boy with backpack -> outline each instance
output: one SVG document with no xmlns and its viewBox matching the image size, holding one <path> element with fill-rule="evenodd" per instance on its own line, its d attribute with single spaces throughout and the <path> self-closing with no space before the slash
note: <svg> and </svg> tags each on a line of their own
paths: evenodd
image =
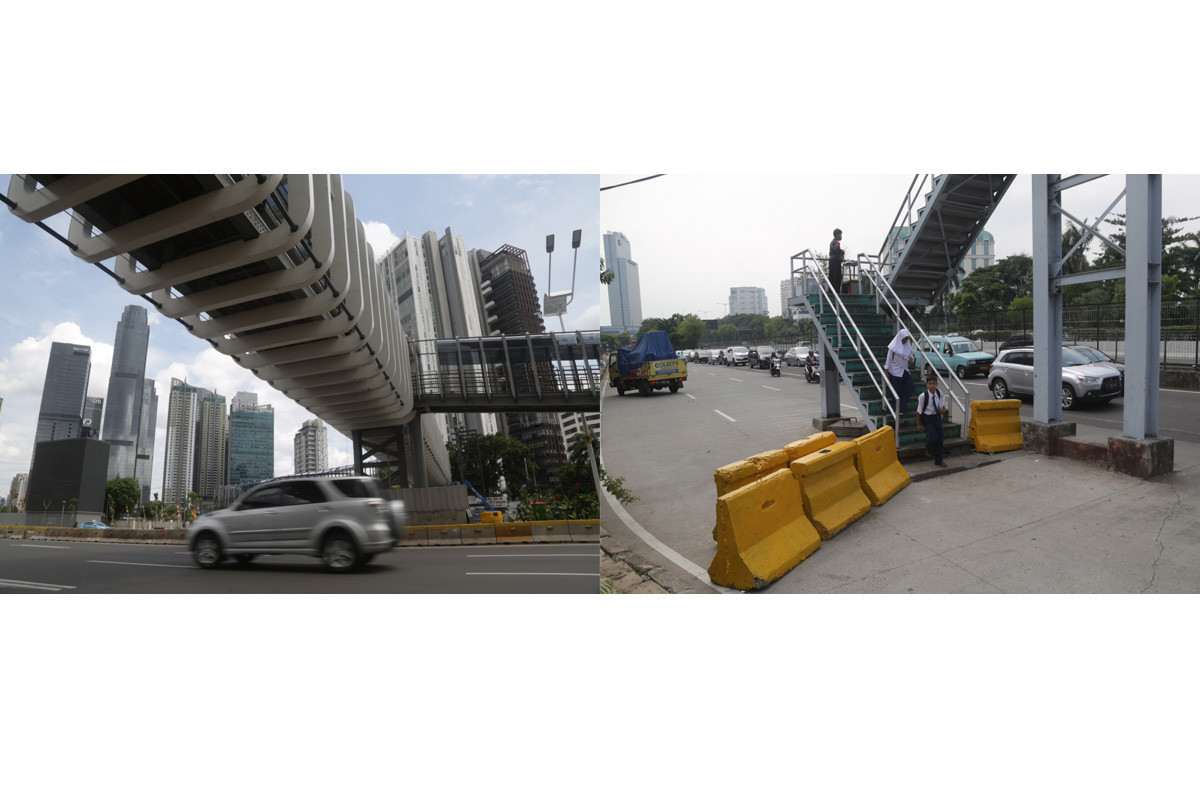
<svg viewBox="0 0 1200 801">
<path fill-rule="evenodd" d="M 917 419 L 918 429 L 926 433 L 926 448 L 931 451 L 937 466 L 942 467 L 946 466 L 943 460 L 943 438 L 942 415 L 947 409 L 945 396 L 938 388 L 938 380 L 935 373 L 928 374 L 925 381 L 926 389 L 917 399 Z"/>
</svg>

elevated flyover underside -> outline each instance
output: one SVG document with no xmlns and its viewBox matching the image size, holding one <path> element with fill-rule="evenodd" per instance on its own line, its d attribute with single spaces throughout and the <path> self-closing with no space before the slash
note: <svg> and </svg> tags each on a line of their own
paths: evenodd
<svg viewBox="0 0 1200 801">
<path fill-rule="evenodd" d="M 72 217 L 67 240 L 75 255 L 108 271 L 126 291 L 139 296 L 347 436 L 368 430 L 391 431 L 416 416 L 408 351 L 392 289 L 375 268 L 374 255 L 339 176 L 297 174 L 215 175 L 13 175 L 8 189 L 14 215 L 37 223 L 63 211 Z M 115 258 L 111 269 L 102 263 Z"/>
</svg>

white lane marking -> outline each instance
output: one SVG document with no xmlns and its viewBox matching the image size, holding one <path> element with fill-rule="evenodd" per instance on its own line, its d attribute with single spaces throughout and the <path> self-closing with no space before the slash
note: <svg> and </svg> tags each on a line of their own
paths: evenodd
<svg viewBox="0 0 1200 801">
<path fill-rule="evenodd" d="M 743 380 L 741 379 L 734 378 L 730 378 L 730 380 L 738 382 L 743 382 Z"/>
<path fill-rule="evenodd" d="M 50 548 L 53 549 L 69 549 L 70 546 L 47 545 L 43 545 L 23 543 L 15 543 L 13 544 L 19 547 Z"/>
<path fill-rule="evenodd" d="M 694 396 L 689 393 L 685 393 L 686 396 L 691 399 L 694 400 L 696 399 L 695 396 Z"/>
<path fill-rule="evenodd" d="M 76 587 L 68 585 L 61 585 L 47 584 L 10 579 L 0 579 L 0 587 L 16 589 L 27 589 L 53 591 L 58 591 L 64 589 L 75 589 Z"/>
<path fill-rule="evenodd" d="M 170 565 L 151 563 L 141 563 L 117 561 L 95 560 L 87 560 L 91 563 L 121 565 L 144 566 L 161 567 L 185 569 L 198 569 L 194 566 L 184 565 Z"/>
<path fill-rule="evenodd" d="M 497 572 L 468 572 L 464 575 L 475 576 L 581 576 L 592 576 L 599 577 L 599 572 L 593 573 L 564 573 L 522 572 L 513 573 Z"/>
<path fill-rule="evenodd" d="M 509 554 L 468 554 L 467 558 L 516 558 L 539 557 L 585 557 L 598 556 L 598 552 L 594 553 L 579 552 L 577 553 L 547 554 L 533 554 L 529 553 Z"/>
<path fill-rule="evenodd" d="M 732 422 L 737 422 L 735 419 L 725 414 L 719 410 L 714 410 L 717 414 Z"/>
<path fill-rule="evenodd" d="M 768 385 L 760 385 L 761 387 L 769 389 L 775 391 L 782 391 L 781 388 L 766 386 Z"/>
</svg>

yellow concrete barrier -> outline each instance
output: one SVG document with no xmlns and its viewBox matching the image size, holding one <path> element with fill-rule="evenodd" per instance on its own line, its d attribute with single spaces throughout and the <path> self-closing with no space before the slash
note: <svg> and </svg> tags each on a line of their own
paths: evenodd
<svg viewBox="0 0 1200 801">
<path fill-rule="evenodd" d="M 725 495 L 734 490 L 748 485 L 787 466 L 789 457 L 784 449 L 777 449 L 758 454 L 722 467 L 713 472 L 718 497 Z"/>
<path fill-rule="evenodd" d="M 796 478 L 788 469 L 780 469 L 760 480 L 733 490 L 717 499 L 717 552 L 708 570 L 711 580 L 723 586 L 745 590 L 764 588 L 785 574 L 815 551 L 821 545 L 821 536 L 805 515 Z"/>
<path fill-rule="evenodd" d="M 831 431 L 823 431 L 814 434 L 804 439 L 788 444 L 784 449 L 787 454 L 789 464 L 795 460 L 828 447 L 838 441 L 835 433 Z"/>
<path fill-rule="evenodd" d="M 491 524 L 503 522 L 501 511 L 480 511 L 479 522 L 483 524 Z"/>
<path fill-rule="evenodd" d="M 839 442 L 817 452 L 793 461 L 789 468 L 800 484 L 804 512 L 812 522 L 823 540 L 830 539 L 846 526 L 865 515 L 871 507 L 871 501 L 862 490 L 856 465 L 858 449 L 854 442 Z"/>
<path fill-rule="evenodd" d="M 500 523 L 494 524 L 496 539 L 497 543 L 533 543 L 533 537 L 530 522 L 518 522 L 516 523 Z"/>
<path fill-rule="evenodd" d="M 838 439 L 832 431 L 819 432 L 804 439 L 786 445 L 783 449 L 771 450 L 719 468 L 713 473 L 718 497 L 755 482 L 780 469 L 786 468 L 791 461 L 835 443 Z M 713 539 L 717 539 L 717 530 L 714 526 Z"/>
<path fill-rule="evenodd" d="M 883 426 L 873 432 L 856 438 L 854 442 L 858 449 L 856 464 L 861 487 L 873 506 L 880 506 L 911 483 L 911 477 L 898 461 L 894 431 L 891 426 Z"/>
<path fill-rule="evenodd" d="M 1010 400 L 971 401 L 971 418 L 968 435 L 972 441 L 977 452 L 990 453 L 1019 449 L 1023 446 L 1023 437 L 1019 413 L 1022 401 L 1014 399 Z"/>
</svg>

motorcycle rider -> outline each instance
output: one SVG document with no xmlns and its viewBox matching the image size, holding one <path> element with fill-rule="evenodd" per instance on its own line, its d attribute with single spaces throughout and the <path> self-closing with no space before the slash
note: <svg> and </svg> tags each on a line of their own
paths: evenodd
<svg viewBox="0 0 1200 801">
<path fill-rule="evenodd" d="M 805 358 L 805 367 L 806 377 L 811 376 L 813 372 L 816 368 L 819 362 L 819 361 L 814 352 L 810 349 L 807 356 Z"/>
</svg>

